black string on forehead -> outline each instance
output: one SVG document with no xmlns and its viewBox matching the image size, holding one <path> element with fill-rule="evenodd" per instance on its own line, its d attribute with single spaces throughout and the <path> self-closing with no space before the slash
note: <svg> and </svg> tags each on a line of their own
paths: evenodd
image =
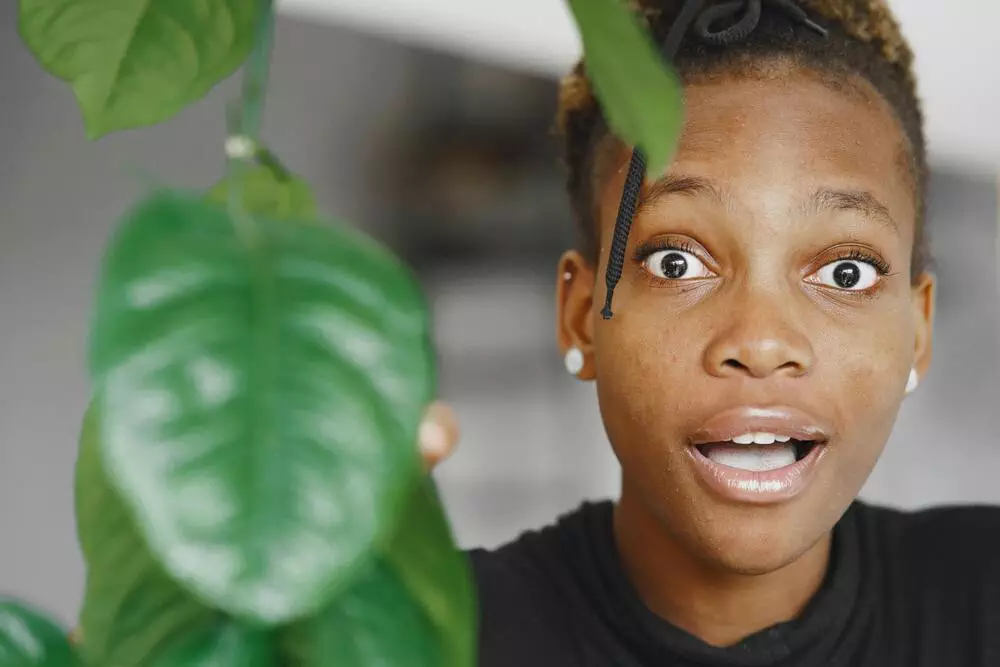
<svg viewBox="0 0 1000 667">
<path fill-rule="evenodd" d="M 684 37 L 693 26 L 695 35 L 706 44 L 722 47 L 745 40 L 758 26 L 765 5 L 784 12 L 790 19 L 808 27 L 825 38 L 827 34 L 826 29 L 810 19 L 804 10 L 793 0 L 736 0 L 706 5 L 706 0 L 686 0 L 680 12 L 671 26 L 661 48 L 661 54 L 665 59 L 674 60 Z M 602 314 L 604 319 L 611 319 L 613 294 L 622 274 L 629 234 L 638 203 L 646 168 L 646 160 L 641 150 L 636 148 L 632 154 L 616 220 L 606 272 L 606 299 Z M 718 25 L 724 23 L 729 27 L 715 29 Z"/>
</svg>

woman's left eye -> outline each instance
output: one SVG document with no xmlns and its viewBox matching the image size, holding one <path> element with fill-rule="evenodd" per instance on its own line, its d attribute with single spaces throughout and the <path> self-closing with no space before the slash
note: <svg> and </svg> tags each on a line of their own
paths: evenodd
<svg viewBox="0 0 1000 667">
<path fill-rule="evenodd" d="M 809 281 L 818 283 L 841 290 L 852 291 L 863 291 L 875 285 L 880 279 L 879 270 L 872 264 L 865 261 L 853 259 L 842 259 L 826 264 L 813 274 L 815 279 Z"/>
</svg>

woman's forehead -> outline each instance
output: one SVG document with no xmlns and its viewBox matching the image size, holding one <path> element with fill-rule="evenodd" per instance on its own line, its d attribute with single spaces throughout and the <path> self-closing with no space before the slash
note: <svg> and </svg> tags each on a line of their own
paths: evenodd
<svg viewBox="0 0 1000 667">
<path fill-rule="evenodd" d="M 894 218 L 912 226 L 916 212 L 912 177 L 909 171 L 905 136 L 888 103 L 873 90 L 867 95 L 856 85 L 842 91 L 807 73 L 782 76 L 708 78 L 686 85 L 686 119 L 676 155 L 667 173 L 677 177 L 695 177 L 706 180 L 748 205 L 770 203 L 786 204 L 825 189 L 869 192 L 887 207 Z M 620 195 L 623 166 L 627 164 L 628 150 L 619 144 L 605 149 L 598 168 L 602 201 Z"/>
</svg>

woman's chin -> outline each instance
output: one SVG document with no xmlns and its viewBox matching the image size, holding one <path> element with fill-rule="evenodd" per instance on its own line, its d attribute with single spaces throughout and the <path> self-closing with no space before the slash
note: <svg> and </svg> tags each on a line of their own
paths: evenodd
<svg viewBox="0 0 1000 667">
<path fill-rule="evenodd" d="M 698 545 L 692 545 L 701 552 L 702 559 L 712 564 L 720 570 L 734 574 L 749 575 L 764 575 L 781 570 L 798 561 L 805 555 L 815 549 L 825 558 L 828 547 L 829 530 L 815 529 L 807 532 L 805 522 L 767 521 L 760 517 L 756 520 L 750 519 L 736 522 L 728 521 L 708 522 L 702 524 L 707 530 L 700 530 L 695 537 Z"/>
</svg>

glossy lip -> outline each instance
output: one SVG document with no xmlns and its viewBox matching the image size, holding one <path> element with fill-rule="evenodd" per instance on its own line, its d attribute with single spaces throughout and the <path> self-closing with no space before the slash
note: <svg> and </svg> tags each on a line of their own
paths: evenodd
<svg viewBox="0 0 1000 667">
<path fill-rule="evenodd" d="M 729 500 L 746 503 L 765 504 L 790 500 L 802 492 L 813 479 L 816 469 L 827 453 L 827 445 L 831 437 L 830 430 L 805 413 L 789 407 L 761 407 L 743 406 L 722 412 L 709 420 L 690 437 L 688 453 L 702 479 L 711 490 Z M 803 459 L 791 465 L 773 470 L 756 472 L 743 470 L 716 463 L 705 456 L 697 449 L 698 445 L 725 441 L 749 432 L 766 432 L 817 443 Z"/>
</svg>

